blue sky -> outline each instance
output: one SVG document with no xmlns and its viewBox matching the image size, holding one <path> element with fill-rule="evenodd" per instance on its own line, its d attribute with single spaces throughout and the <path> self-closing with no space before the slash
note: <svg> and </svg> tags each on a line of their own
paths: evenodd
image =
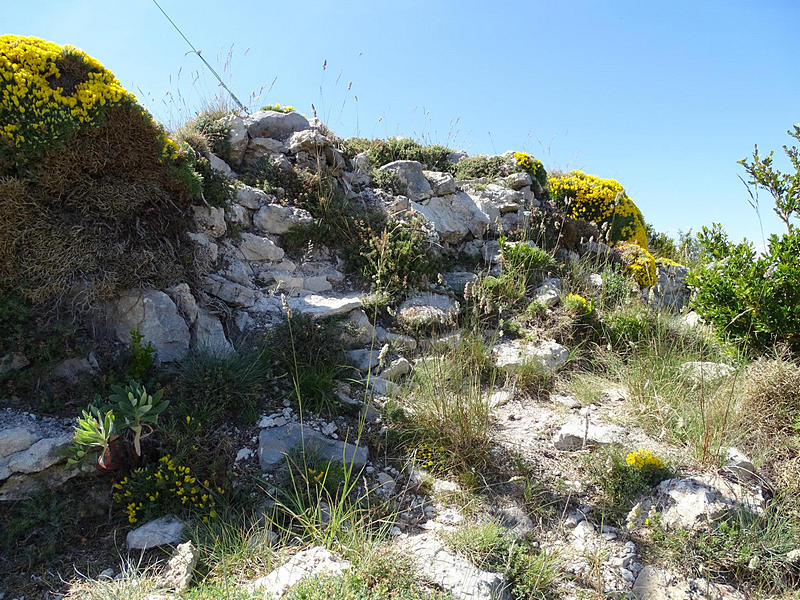
<svg viewBox="0 0 800 600">
<path fill-rule="evenodd" d="M 290 104 L 310 116 L 311 104 L 338 135 L 377 137 L 401 135 L 487 154 L 513 149 L 532 152 L 550 169 L 576 169 L 619 180 L 657 229 L 673 232 L 721 221 L 733 237 L 762 241 L 759 225 L 738 175 L 744 174 L 736 161 L 750 154 L 755 142 L 762 149 L 777 149 L 789 141 L 786 130 L 800 119 L 800 73 L 795 66 L 800 44 L 794 27 L 800 18 L 800 3 L 793 1 L 568 1 L 486 2 L 386 1 L 279 2 L 159 0 L 210 63 L 221 70 L 231 52 L 224 78 L 246 104 L 254 91 L 262 90 L 255 107 L 268 103 Z M 213 79 L 150 0 L 40 0 L 35 3 L 6 1 L 3 10 L 3 32 L 36 36 L 81 47 L 103 63 L 160 119 L 173 126 L 212 100 L 219 90 Z M 768 197 L 761 195 L 765 233 L 782 231 Z"/>
</svg>

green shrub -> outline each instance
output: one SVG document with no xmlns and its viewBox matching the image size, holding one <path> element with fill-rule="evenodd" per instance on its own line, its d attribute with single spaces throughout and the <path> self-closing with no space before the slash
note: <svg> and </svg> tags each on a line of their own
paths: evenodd
<svg viewBox="0 0 800 600">
<path fill-rule="evenodd" d="M 294 106 L 285 105 L 287 106 L 282 106 L 279 104 L 267 104 L 269 105 L 262 106 L 260 110 L 268 111 L 272 111 L 284 113 L 288 113 L 295 112 Z"/>
<path fill-rule="evenodd" d="M 712 324 L 721 337 L 757 354 L 779 343 L 787 344 L 796 354 L 800 349 L 800 278 L 800 231 L 792 225 L 783 236 L 771 235 L 765 254 L 757 255 L 750 242 L 733 243 L 718 224 L 710 228 L 705 227 L 698 235 L 699 242 L 710 258 L 690 273 L 687 281 L 695 293 L 691 305 L 702 317 Z"/>
<path fill-rule="evenodd" d="M 369 140 L 362 138 L 351 138 L 343 141 L 343 151 L 347 156 L 352 157 L 363 152 L 367 152 L 371 166 L 375 169 L 394 161 L 401 160 L 410 160 L 420 162 L 425 169 L 446 172 L 450 165 L 446 157 L 454 150 L 441 145 L 423 145 L 411 139 L 405 138 L 391 138 L 384 140 Z"/>
<path fill-rule="evenodd" d="M 511 173 L 512 169 L 511 161 L 506 156 L 497 156 L 475 155 L 477 156 L 468 157 L 451 166 L 450 171 L 456 179 L 463 180 L 479 179 L 483 178 L 492 179 L 497 179 Z"/>
<path fill-rule="evenodd" d="M 606 507 L 613 511 L 612 517 L 623 518 L 633 506 L 638 498 L 661 481 L 669 477 L 669 470 L 660 459 L 647 449 L 628 451 L 616 446 L 598 449 L 585 460 L 584 467 L 590 475 L 593 481 L 601 490 Z"/>
<path fill-rule="evenodd" d="M 609 267 L 604 270 L 601 275 L 602 279 L 602 284 L 598 298 L 601 309 L 610 309 L 622 305 L 635 295 L 636 291 L 635 286 L 632 279 L 627 276 L 618 268 Z"/>
<path fill-rule="evenodd" d="M 402 181 L 397 173 L 393 171 L 388 171 L 374 170 L 371 175 L 373 183 L 376 187 L 380 188 L 396 196 L 399 195 L 407 195 L 408 192 L 407 185 Z"/>
<path fill-rule="evenodd" d="M 514 152 L 513 156 L 516 162 L 516 168 L 529 174 L 532 180 L 538 182 L 539 186 L 544 190 L 547 186 L 547 173 L 543 165 L 540 160 L 536 159 L 528 153 Z"/>
<path fill-rule="evenodd" d="M 211 206 L 224 208 L 230 204 L 236 194 L 234 184 L 234 180 L 220 171 L 213 169 L 210 163 L 206 158 L 200 157 L 195 161 L 195 168 L 197 172 L 202 178 L 202 195 L 205 201 Z"/>
<path fill-rule="evenodd" d="M 507 242 L 505 237 L 501 237 L 498 241 L 505 271 L 518 274 L 519 278 L 524 281 L 526 286 L 542 278 L 547 270 L 555 267 L 555 260 L 550 253 L 528 242 Z"/>
<path fill-rule="evenodd" d="M 636 243 L 620 242 L 615 245 L 615 248 L 620 254 L 624 271 L 626 275 L 634 280 L 642 287 L 651 287 L 657 283 L 657 271 L 654 257 L 645 249 Z"/>
<path fill-rule="evenodd" d="M 139 381 L 144 381 L 153 366 L 155 358 L 155 349 L 149 340 L 146 345 L 142 344 L 144 337 L 137 329 L 130 330 L 131 340 L 131 356 L 128 368 L 128 373 L 131 379 Z"/>
</svg>

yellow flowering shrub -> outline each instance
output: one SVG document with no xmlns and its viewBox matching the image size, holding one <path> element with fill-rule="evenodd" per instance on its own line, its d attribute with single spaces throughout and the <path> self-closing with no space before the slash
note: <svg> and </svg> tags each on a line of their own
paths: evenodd
<svg viewBox="0 0 800 600">
<path fill-rule="evenodd" d="M 159 459 L 156 464 L 134 470 L 131 475 L 114 484 L 112 498 L 116 504 L 123 506 L 128 522 L 132 524 L 169 514 L 193 514 L 206 523 L 217 516 L 216 507 L 218 496 L 224 494 L 224 490 L 211 484 L 208 480 L 200 481 L 188 466 L 178 465 L 168 453 Z"/>
<path fill-rule="evenodd" d="M 548 177 L 548 190 L 551 198 L 557 207 L 566 211 L 569 217 L 593 222 L 599 226 L 607 228 L 608 240 L 612 243 L 620 241 L 633 242 L 646 249 L 648 245 L 644 218 L 636 205 L 625 192 L 623 187 L 616 180 L 599 178 L 576 170 L 564 175 L 552 176 Z"/>
<path fill-rule="evenodd" d="M 190 200 L 202 190 L 202 179 L 193 169 L 192 160 L 104 66 L 80 50 L 31 37 L 1 35 L 0 40 L 0 211 L 5 221 L 0 233 L 0 291 L 10 287 L 22 292 L 29 301 L 48 304 L 70 296 L 75 305 L 89 306 L 94 300 L 111 298 L 121 289 L 157 285 L 161 287 L 191 278 L 192 253 L 185 236 Z"/>
<path fill-rule="evenodd" d="M 667 267 L 683 267 L 685 266 L 669 258 L 664 257 L 660 257 L 656 259 L 656 266 Z"/>
<path fill-rule="evenodd" d="M 631 452 L 626 455 L 626 464 L 638 470 L 642 470 L 646 467 L 651 466 L 657 470 L 661 470 L 665 467 L 663 461 L 657 457 L 648 449 L 638 449 L 632 452 Z"/>
<path fill-rule="evenodd" d="M 536 159 L 531 154 L 520 152 L 514 152 L 513 155 L 516 162 L 516 166 L 530 175 L 532 179 L 538 181 L 540 185 L 544 188 L 547 186 L 547 173 L 543 165 L 540 160 Z"/>
<path fill-rule="evenodd" d="M 635 243 L 623 242 L 619 242 L 614 248 L 620 253 L 625 274 L 633 278 L 641 287 L 649 287 L 655 285 L 657 281 L 657 277 L 656 262 L 653 256 L 645 249 Z"/>
<path fill-rule="evenodd" d="M 593 298 L 589 300 L 578 294 L 569 293 L 564 299 L 564 305 L 581 319 L 587 319 L 595 315 L 595 306 Z"/>
</svg>

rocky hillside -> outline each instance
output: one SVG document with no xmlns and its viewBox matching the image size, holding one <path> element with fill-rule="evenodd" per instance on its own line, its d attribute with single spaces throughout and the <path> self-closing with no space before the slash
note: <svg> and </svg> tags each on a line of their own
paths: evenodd
<svg viewBox="0 0 800 600">
<path fill-rule="evenodd" d="M 0 598 L 398 598 L 554 598 L 721 599 L 791 597 L 800 577 L 796 417 L 800 368 L 786 351 L 765 357 L 744 355 L 690 309 L 689 268 L 649 250 L 644 217 L 618 182 L 585 174 L 551 172 L 526 152 L 481 157 L 404 139 L 340 139 L 318 120 L 276 105 L 248 114 L 205 111 L 168 137 L 99 64 L 76 50 L 5 35 L 0 38 L 0 126 L 0 203 L 6 224 L 0 238 L 0 522 Z M 19 71 L 30 70 L 42 102 L 28 106 L 53 131 L 31 138 Z"/>
</svg>

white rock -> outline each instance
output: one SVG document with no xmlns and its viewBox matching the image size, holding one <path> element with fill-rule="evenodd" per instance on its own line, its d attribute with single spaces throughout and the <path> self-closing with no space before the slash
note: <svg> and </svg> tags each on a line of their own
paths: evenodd
<svg viewBox="0 0 800 600">
<path fill-rule="evenodd" d="M 223 160 L 212 153 L 209 153 L 208 158 L 210 165 L 212 169 L 219 172 L 228 177 L 232 178 L 236 176 L 236 175 L 228 164 Z"/>
<path fill-rule="evenodd" d="M 380 372 L 380 376 L 385 379 L 392 381 L 396 381 L 402 377 L 410 373 L 412 369 L 411 363 L 403 357 L 399 357 L 393 361 Z"/>
<path fill-rule="evenodd" d="M 201 264 L 207 264 L 210 268 L 215 264 L 218 258 L 219 252 L 218 246 L 209 235 L 203 233 L 191 232 L 187 232 L 187 238 L 193 243 L 196 260 Z"/>
<path fill-rule="evenodd" d="M 256 591 L 263 595 L 264 600 L 278 599 L 286 595 L 291 588 L 306 578 L 318 575 L 335 575 L 350 569 L 350 563 L 320 545 L 299 552 L 286 563 L 266 576 L 257 579 L 247 586 L 250 591 Z"/>
<path fill-rule="evenodd" d="M 386 473 L 380 472 L 377 477 L 378 481 L 378 486 L 377 490 L 387 495 L 393 493 L 396 487 L 396 482 L 392 476 Z"/>
<path fill-rule="evenodd" d="M 291 153 L 296 153 L 303 151 L 311 153 L 312 155 L 318 152 L 324 147 L 331 144 L 329 139 L 321 133 L 313 129 L 308 129 L 296 132 L 291 135 L 288 141 L 288 148 Z"/>
<path fill-rule="evenodd" d="M 253 223 L 255 227 L 265 232 L 277 235 L 281 235 L 287 232 L 294 227 L 302 225 L 310 225 L 313 221 L 313 216 L 307 211 L 300 208 L 285 206 L 278 204 L 265 204 L 259 208 L 253 217 Z"/>
<path fill-rule="evenodd" d="M 514 395 L 512 391 L 508 390 L 498 390 L 493 392 L 489 395 L 487 399 L 489 407 L 493 409 L 504 406 L 513 399 Z"/>
<path fill-rule="evenodd" d="M 513 371 L 531 362 L 538 362 L 544 370 L 555 371 L 566 363 L 570 355 L 567 349 L 554 341 L 550 340 L 543 341 L 533 344 L 519 340 L 497 343 L 491 351 L 497 367 L 506 371 Z"/>
<path fill-rule="evenodd" d="M 175 517 L 170 515 L 149 522 L 129 532 L 126 539 L 126 544 L 129 549 L 137 549 L 142 550 L 164 545 L 171 545 L 178 544 L 182 539 L 185 527 L 184 523 Z"/>
<path fill-rule="evenodd" d="M 422 170 L 423 174 L 431 186 L 433 196 L 444 196 L 457 193 L 455 180 L 451 174 L 436 171 Z"/>
<path fill-rule="evenodd" d="M 251 138 L 266 137 L 272 138 L 278 140 L 286 140 L 292 133 L 310 128 L 310 126 L 307 119 L 300 114 L 295 112 L 285 113 L 268 110 L 260 110 L 244 119 L 244 124 L 248 127 L 248 132 Z"/>
<path fill-rule="evenodd" d="M 245 447 L 240 449 L 237 453 L 234 462 L 237 463 L 243 460 L 247 460 L 253 456 L 253 451 L 250 449 Z"/>
<path fill-rule="evenodd" d="M 350 311 L 363 308 L 363 303 L 358 295 L 349 295 L 340 297 L 326 296 L 315 294 L 308 295 L 290 298 L 288 301 L 290 309 L 296 313 L 308 314 L 318 318 L 326 318 L 332 316 L 349 313 Z"/>
<path fill-rule="evenodd" d="M 245 185 L 240 185 L 236 191 L 236 203 L 247 209 L 254 210 L 258 210 L 260 206 L 274 201 L 274 196 L 268 194 L 262 190 Z"/>
<path fill-rule="evenodd" d="M 561 427 L 554 437 L 553 442 L 556 449 L 564 451 L 581 450 L 584 446 L 584 439 L 586 447 L 609 445 L 621 439 L 623 432 L 619 427 L 603 424 L 594 423 L 583 418 L 578 418 L 570 421 Z"/>
<path fill-rule="evenodd" d="M 284 250 L 278 246 L 270 239 L 245 232 L 241 234 L 241 238 L 238 247 L 247 261 L 279 261 L 283 259 L 284 255 Z"/>
<path fill-rule="evenodd" d="M 411 209 L 422 215 L 432 224 L 442 241 L 453 243 L 457 243 L 463 240 L 469 235 L 480 237 L 485 233 L 489 225 L 489 218 L 474 201 L 471 197 L 463 192 L 457 192 L 449 195 L 432 197 L 425 203 L 411 202 Z"/>
<path fill-rule="evenodd" d="M 401 304 L 397 312 L 397 321 L 402 325 L 416 328 L 453 325 L 460 311 L 460 306 L 458 302 L 448 296 L 434 293 L 426 293 L 410 298 Z"/>
<path fill-rule="evenodd" d="M 432 197 L 432 188 L 428 181 L 423 174 L 422 166 L 418 161 L 398 160 L 389 163 L 379 168 L 378 171 L 396 173 L 400 181 L 404 183 L 407 189 L 407 195 L 410 200 L 417 202 Z"/>
<path fill-rule="evenodd" d="M 121 293 L 118 299 L 108 305 L 107 316 L 109 325 L 119 341 L 127 345 L 131 343 L 131 330 L 135 328 L 143 337 L 143 343 L 152 343 L 159 361 L 168 362 L 181 360 L 188 352 L 190 339 L 189 327 L 179 313 L 177 307 L 170 297 L 163 292 L 154 290 L 130 290 Z"/>
<path fill-rule="evenodd" d="M 177 546 L 164 571 L 157 579 L 157 586 L 160 588 L 165 588 L 174 590 L 179 593 L 184 591 L 188 588 L 194 573 L 198 558 L 198 550 L 190 540 Z"/>
<path fill-rule="evenodd" d="M 196 300 L 192 294 L 189 285 L 185 283 L 180 283 L 165 290 L 165 291 L 175 303 L 180 313 L 190 326 L 196 321 L 199 311 L 198 305 Z"/>
<path fill-rule="evenodd" d="M 220 299 L 233 306 L 247 308 L 251 308 L 256 304 L 257 298 L 256 290 L 228 280 L 216 274 L 213 274 L 203 277 L 203 289 L 208 293 Z"/>
<path fill-rule="evenodd" d="M 200 309 L 196 321 L 192 327 L 192 341 L 193 348 L 218 356 L 226 356 L 234 353 L 234 348 L 227 338 L 220 319 L 213 315 L 205 309 Z"/>
</svg>

